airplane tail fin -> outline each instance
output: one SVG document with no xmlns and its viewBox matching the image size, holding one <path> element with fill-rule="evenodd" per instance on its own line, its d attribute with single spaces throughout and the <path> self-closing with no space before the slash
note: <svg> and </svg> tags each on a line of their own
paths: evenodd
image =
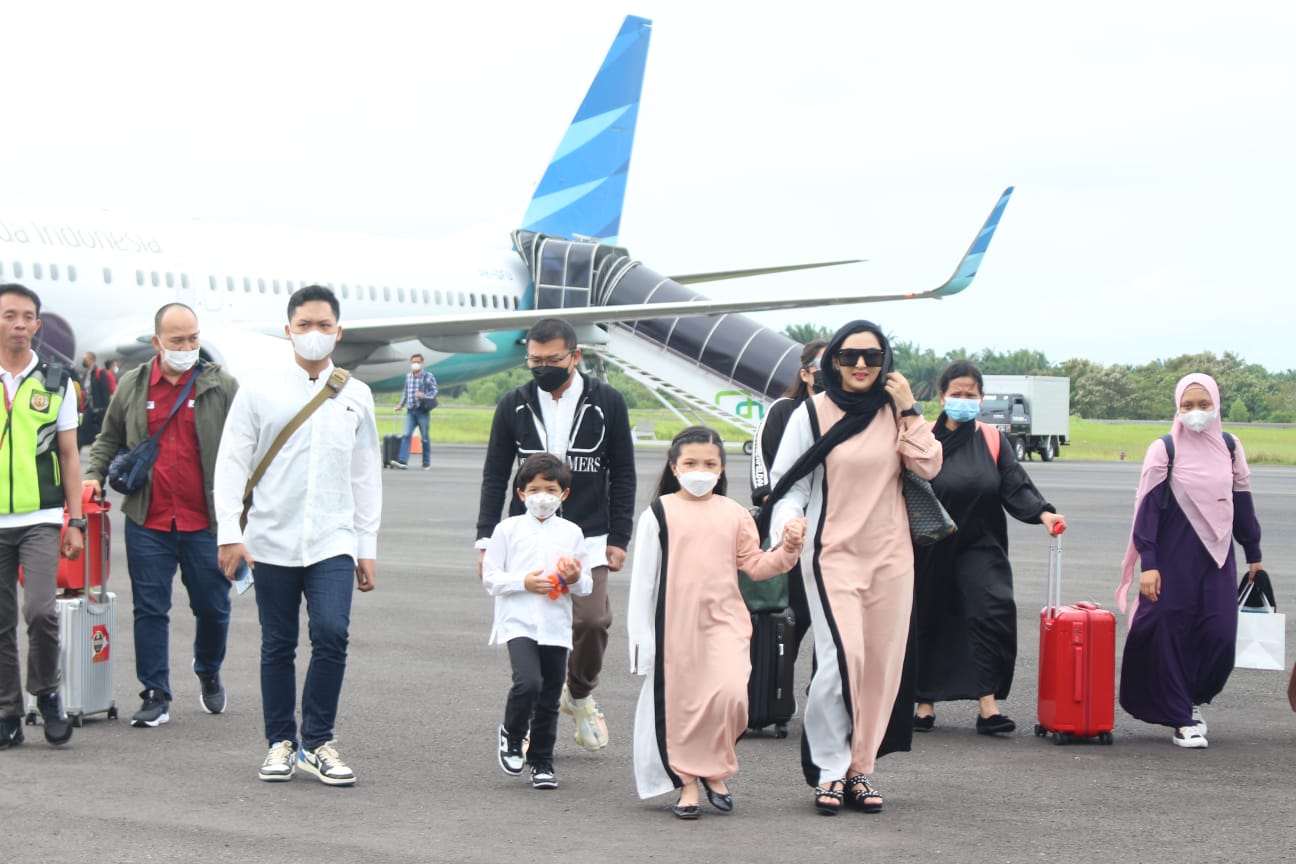
<svg viewBox="0 0 1296 864">
<path fill-rule="evenodd" d="M 651 30 L 651 21 L 635 16 L 627 16 L 536 190 L 521 225 L 526 230 L 569 238 L 586 237 L 616 245 Z"/>
<path fill-rule="evenodd" d="M 972 282 L 978 271 L 982 259 L 1015 187 L 1008 187 L 1003 193 L 954 272 L 946 282 L 930 292 L 930 296 L 941 297 L 954 295 L 966 289 Z"/>
</svg>

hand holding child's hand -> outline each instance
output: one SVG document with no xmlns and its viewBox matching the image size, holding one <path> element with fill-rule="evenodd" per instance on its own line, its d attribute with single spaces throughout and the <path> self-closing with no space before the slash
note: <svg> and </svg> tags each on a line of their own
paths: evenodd
<svg viewBox="0 0 1296 864">
<path fill-rule="evenodd" d="M 783 547 L 790 551 L 799 551 L 803 545 L 806 531 L 806 521 L 803 517 L 790 520 L 784 527 Z"/>
<path fill-rule="evenodd" d="M 551 590 L 552 586 L 547 576 L 543 574 L 543 570 L 536 570 L 526 574 L 524 581 L 524 585 L 527 592 L 541 594 L 546 594 Z"/>
<path fill-rule="evenodd" d="M 579 579 L 581 572 L 581 566 L 579 560 L 565 557 L 559 557 L 557 565 L 557 572 L 567 583 L 572 583 Z"/>
</svg>

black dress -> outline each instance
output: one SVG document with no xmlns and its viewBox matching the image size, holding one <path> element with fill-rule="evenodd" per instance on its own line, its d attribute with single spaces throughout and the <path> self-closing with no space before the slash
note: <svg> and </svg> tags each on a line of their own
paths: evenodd
<svg viewBox="0 0 1296 864">
<path fill-rule="evenodd" d="M 998 700 L 1008 696 L 1013 678 L 1017 648 L 1016 615 L 1009 559 L 1005 511 L 1022 522 L 1039 524 L 1041 513 L 1056 511 L 1041 495 L 1014 455 L 1008 439 L 996 430 L 989 432 L 1000 437 L 997 465 L 982 431 L 973 423 L 964 423 L 952 431 L 945 427 L 943 413 L 936 422 L 935 435 L 945 449 L 942 469 L 931 485 L 959 528 L 956 534 L 935 546 L 916 550 L 916 606 L 917 702 L 975 700 L 992 693 Z"/>
</svg>

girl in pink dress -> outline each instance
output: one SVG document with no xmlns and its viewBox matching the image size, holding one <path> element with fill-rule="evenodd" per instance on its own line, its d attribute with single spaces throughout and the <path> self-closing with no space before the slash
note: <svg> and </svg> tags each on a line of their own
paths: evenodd
<svg viewBox="0 0 1296 864">
<path fill-rule="evenodd" d="M 734 802 L 725 782 L 739 770 L 734 745 L 746 727 L 750 658 L 751 620 L 739 590 L 738 569 L 760 581 L 786 571 L 796 561 L 804 536 L 804 520 L 787 523 L 780 548 L 762 553 L 754 521 L 746 509 L 726 496 L 723 442 L 712 429 L 690 426 L 674 438 L 652 505 L 640 515 L 635 536 L 628 617 L 631 672 L 646 676 L 635 716 L 634 759 L 638 794 L 642 799 L 680 789 L 673 813 L 684 820 L 699 817 L 699 779 L 713 808 L 730 813 Z"/>
</svg>

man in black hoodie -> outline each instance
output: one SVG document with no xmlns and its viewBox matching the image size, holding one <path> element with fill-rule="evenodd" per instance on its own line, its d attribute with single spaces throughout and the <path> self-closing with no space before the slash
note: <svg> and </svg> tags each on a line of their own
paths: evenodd
<svg viewBox="0 0 1296 864">
<path fill-rule="evenodd" d="M 495 411 L 483 473 L 477 530 L 479 576 L 486 543 L 500 519 L 506 495 L 511 516 L 525 513 L 524 505 L 512 491 L 511 479 L 519 463 L 533 453 L 548 452 L 566 460 L 572 472 L 571 491 L 559 514 L 583 528 L 594 585 L 589 596 L 573 597 L 573 646 L 568 663 L 568 680 L 562 695 L 561 709 L 574 717 L 576 742 L 592 752 L 607 746 L 607 727 L 592 694 L 601 671 L 612 615 L 607 588 L 608 572 L 622 569 L 633 528 L 636 480 L 632 434 L 625 400 L 615 389 L 578 371 L 581 354 L 573 327 L 563 319 L 551 318 L 538 321 L 528 332 L 526 361 L 535 379 L 504 394 Z"/>
</svg>

